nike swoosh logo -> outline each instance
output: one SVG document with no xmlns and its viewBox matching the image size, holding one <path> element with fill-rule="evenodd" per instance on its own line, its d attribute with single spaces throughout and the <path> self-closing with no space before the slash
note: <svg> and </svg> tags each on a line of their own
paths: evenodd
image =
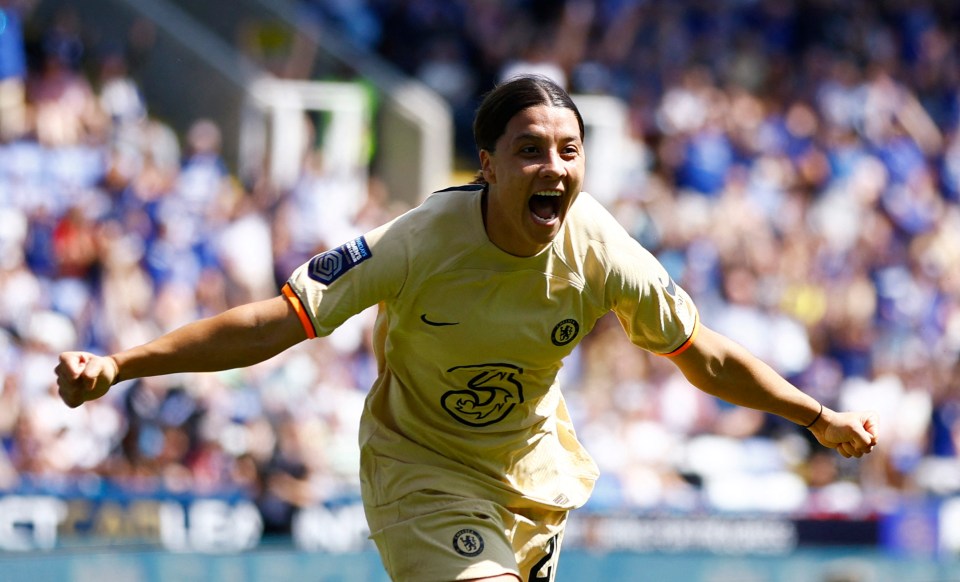
<svg viewBox="0 0 960 582">
<path fill-rule="evenodd" d="M 425 313 L 420 316 L 421 321 L 426 324 L 431 326 L 435 326 L 439 327 L 446 326 L 458 325 L 460 322 L 442 322 L 432 321 L 428 319 Z"/>
</svg>

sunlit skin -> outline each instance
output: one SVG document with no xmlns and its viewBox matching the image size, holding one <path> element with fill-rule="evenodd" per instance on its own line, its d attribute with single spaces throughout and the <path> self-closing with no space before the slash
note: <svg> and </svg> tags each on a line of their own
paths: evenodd
<svg viewBox="0 0 960 582">
<path fill-rule="evenodd" d="M 580 192 L 585 168 L 584 149 L 576 116 L 567 108 L 543 105 L 528 108 L 518 113 L 509 121 L 503 134 L 496 142 L 495 151 L 480 150 L 481 169 L 489 188 L 485 203 L 485 225 L 488 238 L 502 250 L 515 256 L 533 256 L 548 246 L 558 234 L 569 209 Z M 555 215 L 545 219 L 536 217 L 531 209 L 531 198 L 538 194 L 558 192 L 560 196 L 548 197 L 556 210 Z"/>
</svg>

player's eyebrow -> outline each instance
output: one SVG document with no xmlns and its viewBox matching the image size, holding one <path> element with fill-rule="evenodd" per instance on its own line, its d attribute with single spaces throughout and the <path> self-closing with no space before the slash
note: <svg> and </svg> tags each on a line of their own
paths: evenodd
<svg viewBox="0 0 960 582">
<path fill-rule="evenodd" d="M 546 141 L 550 138 L 544 133 L 540 133 L 529 131 L 516 135 L 511 141 L 515 143 L 523 141 Z M 572 134 L 571 135 L 562 137 L 558 140 L 561 143 L 580 142 L 579 136 Z"/>
</svg>

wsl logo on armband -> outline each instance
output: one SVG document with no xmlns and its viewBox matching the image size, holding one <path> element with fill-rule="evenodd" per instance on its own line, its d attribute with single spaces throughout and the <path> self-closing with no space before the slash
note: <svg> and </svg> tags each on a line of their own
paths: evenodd
<svg viewBox="0 0 960 582">
<path fill-rule="evenodd" d="M 328 286 L 349 270 L 360 263 L 372 257 L 372 253 L 364 237 L 361 236 L 341 246 L 316 255 L 309 263 L 307 272 L 310 278 Z"/>
</svg>

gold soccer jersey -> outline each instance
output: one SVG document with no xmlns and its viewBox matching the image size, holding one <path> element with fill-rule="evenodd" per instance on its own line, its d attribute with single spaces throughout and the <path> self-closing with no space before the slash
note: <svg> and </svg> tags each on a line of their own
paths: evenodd
<svg viewBox="0 0 960 582">
<path fill-rule="evenodd" d="M 636 346 L 664 355 L 682 349 L 693 336 L 697 325 L 696 309 L 687 294 L 675 285 L 658 261 L 637 243 L 594 198 L 583 192 L 572 206 L 561 232 L 549 247 L 531 258 L 508 255 L 489 241 L 483 225 L 480 187 L 467 186 L 434 194 L 419 207 L 349 243 L 315 257 L 295 271 L 283 290 L 300 315 L 309 336 L 325 336 L 351 316 L 374 304 L 380 304 L 374 333 L 379 375 L 368 396 L 360 427 L 363 497 L 368 506 L 381 506 L 416 491 L 435 491 L 494 501 L 508 508 L 570 509 L 585 503 L 597 475 L 597 467 L 577 439 L 556 380 L 563 360 L 606 312 L 613 310 Z"/>
</svg>

